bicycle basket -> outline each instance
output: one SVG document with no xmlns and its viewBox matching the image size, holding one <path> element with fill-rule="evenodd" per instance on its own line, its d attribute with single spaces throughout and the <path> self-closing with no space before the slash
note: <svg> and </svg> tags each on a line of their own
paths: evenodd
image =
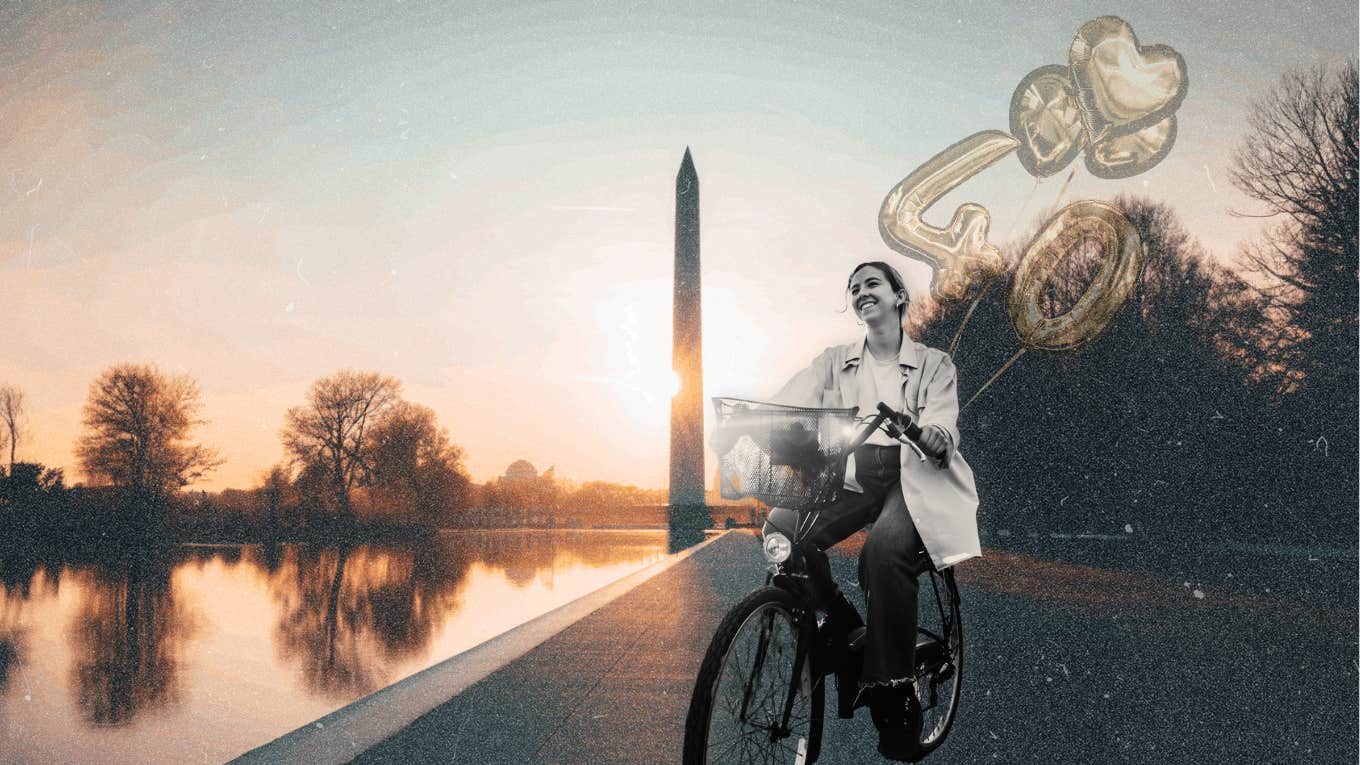
<svg viewBox="0 0 1360 765">
<path fill-rule="evenodd" d="M 767 504 L 797 510 L 834 501 L 843 483 L 848 446 L 855 436 L 856 409 L 825 409 L 794 407 L 730 398 L 713 398 L 717 419 L 711 443 L 718 455 L 721 496 L 725 499 L 755 498 Z"/>
</svg>

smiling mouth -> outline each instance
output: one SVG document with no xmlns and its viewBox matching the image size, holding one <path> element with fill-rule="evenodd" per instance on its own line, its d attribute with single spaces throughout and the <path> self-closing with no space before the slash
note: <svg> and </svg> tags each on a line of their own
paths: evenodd
<svg viewBox="0 0 1360 765">
<path fill-rule="evenodd" d="M 878 301 L 871 299 L 867 299 L 858 303 L 858 310 L 863 311 L 868 307 L 872 305 L 876 305 Z"/>
</svg>

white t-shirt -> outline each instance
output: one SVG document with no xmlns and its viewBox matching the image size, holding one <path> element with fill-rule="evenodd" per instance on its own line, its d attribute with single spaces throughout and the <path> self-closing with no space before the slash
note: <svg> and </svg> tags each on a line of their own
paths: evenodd
<svg viewBox="0 0 1360 765">
<path fill-rule="evenodd" d="M 877 403 L 882 402 L 900 411 L 903 407 L 903 386 L 904 378 L 897 355 L 885 361 L 881 361 L 873 356 L 866 348 L 865 357 L 861 362 L 856 378 L 858 415 L 863 418 L 877 413 Z M 881 445 L 898 445 L 898 442 L 879 429 L 870 436 L 866 443 Z"/>
</svg>

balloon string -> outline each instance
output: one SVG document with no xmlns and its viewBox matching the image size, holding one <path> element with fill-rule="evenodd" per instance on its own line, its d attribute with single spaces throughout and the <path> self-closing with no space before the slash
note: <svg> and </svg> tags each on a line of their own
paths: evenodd
<svg viewBox="0 0 1360 765">
<path fill-rule="evenodd" d="M 1015 354 L 987 381 L 973 395 L 961 408 L 960 411 L 966 408 L 976 399 L 1026 352 L 1027 347 L 1022 346 L 1019 351 Z"/>
<path fill-rule="evenodd" d="M 965 328 L 977 307 L 986 295 L 993 282 L 988 282 L 971 303 L 954 336 L 950 345 L 948 353 L 952 356 L 955 352 Z M 1033 199 L 1042 182 L 1040 178 L 1035 178 L 1030 191 L 1027 195 L 1002 240 L 1008 240 L 1029 204 Z M 1069 174 L 1069 183 L 1073 175 Z M 1066 183 L 1063 188 L 1065 191 Z M 1060 195 L 1064 192 L 1060 191 Z"/>
<path fill-rule="evenodd" d="M 994 281 L 987 283 L 970 305 L 957 330 L 950 345 L 948 352 L 952 357 L 958 345 L 964 330 L 968 322 L 975 310 L 987 293 Z"/>
<path fill-rule="evenodd" d="M 1045 213 L 1042 219 L 1046 220 L 1051 216 L 1065 194 L 1068 187 L 1074 177 L 1077 170 L 1076 166 L 1074 166 L 1065 180 L 1053 202 Z"/>
<path fill-rule="evenodd" d="M 1024 212 L 1035 195 L 1041 183 L 1041 179 L 1035 178 L 1034 183 L 1031 189 L 1019 210 L 1014 217 L 1010 226 L 1002 239 L 1008 244 L 1011 235 L 1022 218 Z"/>
</svg>

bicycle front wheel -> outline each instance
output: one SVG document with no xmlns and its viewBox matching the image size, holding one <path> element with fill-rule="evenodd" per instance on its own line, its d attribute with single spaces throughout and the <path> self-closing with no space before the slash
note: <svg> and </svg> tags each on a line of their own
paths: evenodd
<svg viewBox="0 0 1360 765">
<path fill-rule="evenodd" d="M 794 595 L 777 587 L 764 587 L 749 594 L 724 617 L 707 651 L 698 676 L 687 715 L 683 757 L 684 765 L 733 765 L 787 763 L 812 763 L 819 753 L 824 709 L 824 682 L 812 672 L 810 654 L 816 627 L 812 613 L 800 605 Z"/>
</svg>

